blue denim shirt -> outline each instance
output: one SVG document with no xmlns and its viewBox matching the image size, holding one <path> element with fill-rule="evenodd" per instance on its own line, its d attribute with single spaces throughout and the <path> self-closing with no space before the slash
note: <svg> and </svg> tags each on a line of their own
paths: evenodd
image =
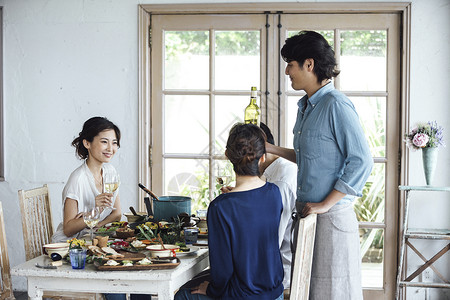
<svg viewBox="0 0 450 300">
<path fill-rule="evenodd" d="M 334 85 L 330 83 L 320 88 L 309 100 L 307 95 L 301 98 L 298 103 L 298 111 L 296 123 L 294 127 L 294 147 L 298 167 L 297 182 L 297 201 L 308 202 L 321 202 L 334 189 L 347 195 L 337 203 L 341 204 L 353 201 L 356 196 L 362 196 L 362 190 L 373 166 L 373 159 L 366 139 L 353 104 L 345 95 L 334 89 Z M 305 102 L 307 102 L 307 108 L 303 111 Z"/>
</svg>

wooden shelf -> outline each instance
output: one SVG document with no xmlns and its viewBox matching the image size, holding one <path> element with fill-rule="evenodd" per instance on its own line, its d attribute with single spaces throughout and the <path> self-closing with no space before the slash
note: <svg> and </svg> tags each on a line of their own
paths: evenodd
<svg viewBox="0 0 450 300">
<path fill-rule="evenodd" d="M 444 283 L 423 282 L 413 282 L 401 281 L 400 284 L 401 287 L 405 286 L 412 287 L 419 287 L 438 288 L 450 288 L 450 284 Z"/>
<path fill-rule="evenodd" d="M 450 192 L 450 187 L 424 186 L 398 186 L 399 190 L 406 193 L 405 201 L 403 207 L 403 219 L 400 223 L 404 225 L 401 229 L 400 252 L 397 274 L 396 299 L 400 299 L 400 287 L 445 288 L 450 288 L 450 281 L 443 276 L 432 264 L 443 255 L 450 250 L 450 242 L 448 244 L 431 258 L 427 260 L 408 240 L 413 239 L 438 240 L 450 240 L 450 229 L 409 228 L 408 227 L 409 197 L 411 191 L 438 192 Z M 406 278 L 402 278 L 405 272 L 403 266 L 407 245 L 424 261 L 424 264 Z M 444 283 L 430 282 L 414 282 L 412 281 L 428 267 L 432 269 L 436 274 Z"/>
<path fill-rule="evenodd" d="M 448 229 L 433 229 L 413 228 L 408 228 L 406 232 L 406 238 L 419 239 L 426 239 L 445 240 L 450 240 L 450 230 Z"/>
</svg>

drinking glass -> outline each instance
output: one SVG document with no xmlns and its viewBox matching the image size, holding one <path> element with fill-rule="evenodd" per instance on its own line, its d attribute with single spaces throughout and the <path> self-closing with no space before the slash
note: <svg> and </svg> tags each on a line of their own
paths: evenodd
<svg viewBox="0 0 450 300">
<path fill-rule="evenodd" d="M 118 174 L 116 173 L 109 173 L 105 174 L 104 182 L 104 186 L 103 187 L 104 191 L 102 192 L 110 193 L 114 193 L 118 188 L 120 184 L 120 179 Z M 110 208 L 113 210 L 115 210 L 115 209 L 112 204 Z"/>
<path fill-rule="evenodd" d="M 217 173 L 216 180 L 222 187 L 227 186 L 230 184 L 232 177 L 231 179 L 231 175 L 229 172 L 226 168 L 222 168 L 218 167 L 217 169 Z"/>
<path fill-rule="evenodd" d="M 86 257 L 87 252 L 86 249 L 70 249 L 69 251 L 69 255 L 72 268 L 75 269 L 85 269 Z"/>
<path fill-rule="evenodd" d="M 93 229 L 98 223 L 100 219 L 100 211 L 99 207 L 95 207 L 93 208 L 88 209 L 84 212 L 83 213 L 83 218 L 85 223 L 90 229 L 90 237 L 92 241 L 93 239 Z"/>
</svg>

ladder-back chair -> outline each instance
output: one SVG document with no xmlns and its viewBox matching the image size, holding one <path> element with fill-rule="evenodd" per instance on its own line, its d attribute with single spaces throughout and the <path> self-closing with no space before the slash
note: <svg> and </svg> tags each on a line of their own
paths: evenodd
<svg viewBox="0 0 450 300">
<path fill-rule="evenodd" d="M 43 254 L 43 245 L 51 243 L 51 238 L 53 234 L 53 230 L 50 199 L 48 186 L 45 184 L 41 187 L 29 190 L 20 190 L 18 191 L 22 217 L 22 222 L 24 242 L 27 261 Z M 102 294 L 81 293 L 44 291 L 43 298 L 60 299 L 83 299 L 88 300 L 103 299 Z"/>
<path fill-rule="evenodd" d="M 51 243 L 51 238 L 53 234 L 53 228 L 49 192 L 47 184 L 45 184 L 41 187 L 29 190 L 18 190 L 22 219 L 22 225 L 26 259 L 29 260 L 43 254 L 43 245 Z"/>
<path fill-rule="evenodd" d="M 299 220 L 298 225 L 298 230 L 292 275 L 290 293 L 290 300 L 309 300 L 309 290 L 312 266 L 315 236 L 317 218 L 317 214 L 311 214 L 306 217 Z"/>
<path fill-rule="evenodd" d="M 1 272 L 0 293 L 0 300 L 5 300 L 3 299 L 10 300 L 15 299 L 13 294 L 10 271 L 9 258 L 7 248 L 7 243 L 6 239 L 4 219 L 3 214 L 2 204 L 0 201 L 0 263 L 1 267 L 0 274 Z"/>
</svg>

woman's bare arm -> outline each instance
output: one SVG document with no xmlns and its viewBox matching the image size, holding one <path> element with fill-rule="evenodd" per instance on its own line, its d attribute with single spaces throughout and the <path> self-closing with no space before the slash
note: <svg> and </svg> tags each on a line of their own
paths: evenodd
<svg viewBox="0 0 450 300">
<path fill-rule="evenodd" d="M 64 206 L 63 232 L 67 236 L 72 236 L 79 232 L 87 227 L 83 220 L 82 213 L 78 213 L 78 202 L 75 200 L 70 198 L 66 198 Z"/>
</svg>

